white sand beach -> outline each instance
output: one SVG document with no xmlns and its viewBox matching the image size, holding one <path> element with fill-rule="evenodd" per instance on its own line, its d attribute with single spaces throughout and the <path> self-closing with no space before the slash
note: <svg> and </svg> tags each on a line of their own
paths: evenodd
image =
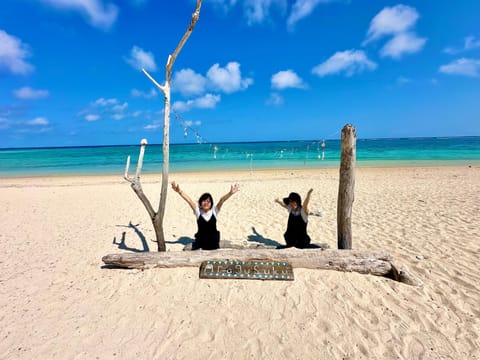
<svg viewBox="0 0 480 360">
<path fill-rule="evenodd" d="M 141 270 L 103 268 L 102 256 L 113 253 L 156 251 L 155 236 L 147 212 L 126 181 L 120 176 L 0 178 L 0 243 L 2 251 L 0 266 L 0 359 L 408 359 L 480 359 L 480 165 L 464 166 L 385 168 L 357 168 L 353 214 L 353 249 L 384 250 L 423 281 L 423 286 L 411 286 L 382 277 L 325 270 L 294 268 L 295 281 L 221 280 L 199 279 L 197 267 Z M 282 244 L 288 213 L 273 201 L 295 191 L 304 196 L 309 188 L 314 188 L 309 208 L 322 216 L 310 216 L 308 229 L 314 243 L 326 243 L 336 249 L 336 215 L 339 169 L 314 169 L 191 173 L 170 174 L 169 181 L 177 181 L 194 200 L 208 190 L 216 201 L 229 190 L 231 184 L 238 183 L 241 190 L 225 203 L 218 217 L 218 226 L 223 239 L 256 241 L 266 244 Z M 187 204 L 169 188 L 164 225 L 168 251 L 180 251 L 191 241 L 196 230 L 195 218 Z M 158 204 L 161 175 L 150 175 L 143 178 L 143 188 L 156 208 Z"/>
</svg>

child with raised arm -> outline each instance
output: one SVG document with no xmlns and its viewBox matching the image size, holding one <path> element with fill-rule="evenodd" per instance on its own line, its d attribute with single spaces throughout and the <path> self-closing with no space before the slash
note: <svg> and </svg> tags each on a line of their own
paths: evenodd
<svg viewBox="0 0 480 360">
<path fill-rule="evenodd" d="M 294 192 L 290 193 L 288 197 L 284 198 L 282 202 L 278 197 L 275 201 L 283 207 L 288 210 L 289 216 L 288 218 L 287 229 L 284 235 L 284 238 L 286 242 L 286 247 L 290 247 L 305 248 L 309 246 L 311 239 L 307 233 L 308 215 L 308 206 L 313 189 L 310 189 L 307 193 L 303 206 L 300 195 Z"/>
<path fill-rule="evenodd" d="M 216 228 L 217 215 L 225 201 L 239 190 L 239 184 L 232 185 L 230 191 L 221 198 L 215 207 L 211 194 L 207 193 L 202 194 L 199 199 L 197 204 L 184 192 L 180 188 L 179 184 L 172 182 L 172 189 L 180 195 L 190 206 L 196 216 L 198 229 L 195 235 L 195 240 L 192 246 L 192 250 L 202 249 L 207 250 L 219 249 L 220 233 Z"/>
</svg>

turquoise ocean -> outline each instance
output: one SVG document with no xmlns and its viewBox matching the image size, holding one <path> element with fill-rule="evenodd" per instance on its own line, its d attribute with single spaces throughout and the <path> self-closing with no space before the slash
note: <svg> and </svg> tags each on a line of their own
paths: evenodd
<svg viewBox="0 0 480 360">
<path fill-rule="evenodd" d="M 170 144 L 170 172 L 225 170 L 245 170 L 339 167 L 341 144 L 340 139 L 332 140 L 327 139 L 322 147 L 323 141 L 242 142 L 236 143 L 198 144 Z M 73 175 L 101 175 L 114 174 L 123 175 L 127 156 L 131 156 L 130 173 L 134 172 L 139 152 L 139 145 L 124 145 L 120 146 L 100 146 L 0 149 L 0 177 L 27 176 Z M 441 138 L 407 138 L 357 139 L 357 166 L 407 166 L 480 165 L 480 137 L 443 137 Z M 162 145 L 147 145 L 145 153 L 143 169 L 144 174 L 162 172 Z"/>
</svg>

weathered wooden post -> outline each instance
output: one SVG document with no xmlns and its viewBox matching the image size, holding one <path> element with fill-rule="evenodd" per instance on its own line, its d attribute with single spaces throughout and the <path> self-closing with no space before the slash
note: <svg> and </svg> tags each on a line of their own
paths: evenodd
<svg viewBox="0 0 480 360">
<path fill-rule="evenodd" d="M 356 129 L 352 124 L 346 124 L 341 131 L 341 155 L 340 172 L 339 187 L 337 207 L 337 233 L 338 249 L 352 249 L 352 236 L 351 221 L 352 207 L 354 199 L 355 172 L 356 150 Z"/>
</svg>

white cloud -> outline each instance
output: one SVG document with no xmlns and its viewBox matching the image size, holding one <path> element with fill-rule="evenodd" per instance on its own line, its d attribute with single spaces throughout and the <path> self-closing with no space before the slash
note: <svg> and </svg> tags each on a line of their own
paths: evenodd
<svg viewBox="0 0 480 360">
<path fill-rule="evenodd" d="M 284 71 L 280 71 L 272 76 L 271 80 L 271 84 L 272 88 L 281 90 L 287 88 L 305 88 L 306 86 L 303 81 L 294 71 L 290 70 L 286 70 Z"/>
<path fill-rule="evenodd" d="M 3 30 L 0 30 L 0 73 L 3 69 L 14 74 L 24 75 L 33 71 L 34 67 L 25 60 L 31 56 L 28 46 L 19 39 L 9 34 Z"/>
<path fill-rule="evenodd" d="M 130 115 L 126 111 L 129 105 L 127 102 L 120 103 L 116 98 L 111 98 L 107 99 L 103 98 L 99 98 L 94 102 L 87 108 L 81 111 L 80 113 L 84 118 L 85 120 L 90 122 L 99 120 L 102 117 L 108 116 L 116 120 L 120 120 Z"/>
<path fill-rule="evenodd" d="M 152 123 L 154 124 L 149 124 L 145 126 L 144 125 L 144 130 L 152 130 L 152 131 L 156 130 L 163 125 L 160 123 Z"/>
<path fill-rule="evenodd" d="M 257 0 L 204 0 L 204 3 L 210 5 L 225 14 L 231 11 L 237 4 L 241 4 L 243 8 L 244 16 L 249 26 L 260 24 L 267 22 L 272 22 L 273 17 L 273 13 L 278 14 L 283 18 L 287 15 L 289 8 L 289 3 L 293 3 L 290 9 L 290 13 L 287 19 L 287 25 L 291 30 L 297 22 L 311 15 L 311 14 L 319 4 L 333 2 L 338 0 Z"/>
<path fill-rule="evenodd" d="M 409 30 L 414 26 L 419 17 L 418 12 L 414 8 L 400 4 L 393 7 L 386 7 L 379 12 L 372 20 L 364 44 L 377 40 L 386 35 L 395 35 Z"/>
<path fill-rule="evenodd" d="M 158 92 L 153 88 L 151 88 L 151 90 L 147 93 L 148 92 L 143 92 L 137 89 L 132 89 L 131 92 L 131 96 L 137 98 L 137 97 L 141 97 L 146 99 L 150 99 L 154 98 L 158 96 Z"/>
<path fill-rule="evenodd" d="M 475 37 L 473 36 L 469 36 L 465 38 L 464 49 L 466 50 L 470 50 L 478 48 L 480 48 L 480 40 L 475 39 Z"/>
<path fill-rule="evenodd" d="M 172 105 L 171 109 L 173 113 L 174 112 L 186 112 L 190 111 L 192 107 L 190 106 L 188 101 L 175 101 Z"/>
<path fill-rule="evenodd" d="M 45 126 L 49 124 L 48 120 L 44 117 L 38 117 L 36 118 L 31 120 L 27 122 L 28 125 L 37 126 Z"/>
<path fill-rule="evenodd" d="M 3 129 L 5 129 L 9 127 L 10 125 L 10 123 L 8 119 L 3 117 L 0 117 L 0 130 Z"/>
<path fill-rule="evenodd" d="M 195 107 L 200 108 L 214 108 L 219 101 L 220 101 L 221 97 L 220 95 L 207 94 L 204 96 L 194 100 Z"/>
<path fill-rule="evenodd" d="M 421 50 L 426 43 L 426 39 L 417 37 L 415 34 L 407 32 L 395 35 L 390 41 L 388 41 L 379 53 L 384 57 L 388 56 L 397 59 L 401 58 L 405 54 L 410 54 L 415 53 Z"/>
<path fill-rule="evenodd" d="M 274 92 L 275 93 L 271 93 L 269 97 L 266 101 L 267 106 L 268 105 L 277 106 L 283 105 L 284 101 L 283 97 L 279 94 Z"/>
<path fill-rule="evenodd" d="M 222 91 L 226 93 L 230 93 L 245 89 L 253 83 L 253 79 L 247 78 L 242 79 L 240 68 L 240 64 L 236 62 L 229 62 L 226 67 L 222 68 L 218 64 L 214 64 L 207 72 L 207 77 L 210 81 L 209 85 L 212 89 Z"/>
<path fill-rule="evenodd" d="M 114 98 L 109 99 L 101 98 L 100 98 L 95 101 L 94 105 L 105 107 L 105 106 L 109 106 L 114 105 L 118 103 L 118 100 Z"/>
<path fill-rule="evenodd" d="M 475 49 L 480 48 L 480 40 L 477 39 L 473 36 L 469 36 L 464 39 L 464 43 L 462 48 L 456 48 L 448 47 L 444 49 L 444 52 L 450 54 L 454 54 Z"/>
<path fill-rule="evenodd" d="M 372 20 L 366 38 L 363 43 L 363 45 L 376 41 L 386 36 L 392 37 L 379 52 L 384 57 L 389 56 L 395 59 L 399 59 L 405 54 L 410 54 L 418 52 L 422 49 L 426 42 L 426 38 L 421 38 L 412 30 L 420 16 L 416 9 L 411 7 L 399 4 L 393 7 L 386 7 L 379 12 Z"/>
<path fill-rule="evenodd" d="M 95 114 L 87 114 L 84 118 L 86 121 L 91 122 L 96 121 L 100 119 L 100 116 Z"/>
<path fill-rule="evenodd" d="M 236 4 L 237 2 L 237 0 L 205 0 L 205 3 L 211 4 L 216 8 L 221 10 L 226 13 L 227 12 L 231 10 Z"/>
<path fill-rule="evenodd" d="M 207 94 L 202 97 L 186 101 L 178 101 L 172 104 L 172 110 L 175 112 L 186 112 L 196 108 L 210 109 L 215 108 L 217 104 L 221 99 L 220 95 Z"/>
<path fill-rule="evenodd" d="M 22 134 L 42 134 L 51 131 L 52 129 L 51 127 L 43 126 L 31 126 L 33 127 L 25 128 L 18 128 L 16 131 L 17 133 Z"/>
<path fill-rule="evenodd" d="M 457 49 L 452 47 L 445 47 L 443 51 L 448 54 L 456 54 L 462 51 L 461 49 Z"/>
<path fill-rule="evenodd" d="M 122 113 L 115 113 L 117 114 L 113 114 L 112 117 L 115 120 L 121 120 L 127 116 L 126 114 Z"/>
<path fill-rule="evenodd" d="M 15 96 L 16 97 L 20 99 L 40 99 L 45 98 L 49 96 L 49 92 L 46 90 L 36 90 L 29 87 L 23 87 L 19 89 L 18 89 L 13 92 Z"/>
<path fill-rule="evenodd" d="M 397 84 L 400 85 L 404 85 L 412 82 L 412 80 L 408 78 L 401 76 L 397 78 Z"/>
<path fill-rule="evenodd" d="M 459 49 L 458 49 L 451 47 L 445 47 L 443 51 L 448 54 L 456 54 L 460 52 L 462 51 Z"/>
<path fill-rule="evenodd" d="M 336 53 L 323 63 L 316 66 L 312 69 L 313 73 L 321 77 L 334 74 L 345 73 L 346 76 L 351 76 L 356 73 L 360 73 L 367 70 L 371 71 L 376 69 L 377 64 L 368 59 L 364 51 L 360 50 L 348 50 Z"/>
<path fill-rule="evenodd" d="M 220 67 L 218 63 L 211 66 L 207 72 L 206 76 L 197 73 L 191 69 L 183 69 L 175 73 L 172 82 L 172 90 L 180 92 L 183 96 L 199 95 L 208 90 L 217 91 L 227 93 L 231 93 L 244 90 L 254 83 L 252 78 L 242 78 L 240 68 L 240 64 L 236 62 L 229 62 L 224 68 Z"/>
<path fill-rule="evenodd" d="M 174 74 L 172 81 L 172 89 L 175 89 L 175 91 L 179 91 L 182 95 L 186 96 L 191 95 L 198 95 L 204 92 L 206 88 L 207 84 L 207 79 L 200 74 L 196 73 L 191 69 L 182 69 Z"/>
<path fill-rule="evenodd" d="M 113 106 L 111 110 L 114 112 L 123 112 L 128 108 L 128 104 L 129 103 L 125 102 L 122 104 L 118 104 Z"/>
<path fill-rule="evenodd" d="M 85 18 L 86 16 L 88 22 L 95 27 L 107 30 L 115 23 L 118 15 L 118 7 L 111 3 L 106 3 L 102 0 L 40 0 L 43 2 L 55 8 L 70 11 L 72 10 L 81 13 Z"/>
<path fill-rule="evenodd" d="M 287 0 L 244 0 L 244 9 L 247 20 L 248 25 L 258 24 L 269 18 L 271 9 L 275 7 L 279 9 L 281 12 L 285 11 L 287 4 Z"/>
<path fill-rule="evenodd" d="M 194 121 L 188 120 L 183 122 L 186 126 L 190 127 L 195 126 L 197 127 L 201 125 L 201 121 L 198 120 Z"/>
<path fill-rule="evenodd" d="M 144 69 L 148 71 L 156 71 L 157 69 L 153 54 L 142 49 L 140 47 L 134 46 L 131 50 L 129 57 L 126 58 L 127 63 L 128 63 L 133 67 L 138 70 Z"/>
<path fill-rule="evenodd" d="M 439 69 L 440 72 L 451 75 L 460 75 L 472 77 L 478 77 L 480 74 L 480 60 L 464 58 L 460 58 L 446 65 L 441 66 Z"/>
<path fill-rule="evenodd" d="M 314 10 L 320 3 L 327 3 L 335 0 L 296 0 L 292 7 L 291 12 L 287 20 L 287 26 L 290 28 L 294 27 L 297 22 L 302 19 L 310 15 Z"/>
<path fill-rule="evenodd" d="M 174 74 L 172 82 L 172 91 L 180 92 L 184 96 L 198 96 L 208 91 L 230 93 L 245 90 L 253 83 L 253 79 L 249 78 L 242 78 L 240 68 L 240 64 L 236 62 L 230 62 L 223 68 L 217 63 L 210 67 L 205 76 L 197 73 L 191 69 L 184 69 L 179 71 Z M 172 111 L 185 112 L 195 108 L 214 108 L 221 99 L 220 95 L 206 94 L 195 99 L 184 101 L 178 101 L 173 104 Z"/>
<path fill-rule="evenodd" d="M 126 112 L 126 111 L 128 107 L 128 103 L 126 102 L 122 103 L 124 104 L 117 104 L 112 106 L 109 110 L 112 114 L 111 117 L 116 120 L 120 120 L 124 119 L 128 115 Z"/>
</svg>

